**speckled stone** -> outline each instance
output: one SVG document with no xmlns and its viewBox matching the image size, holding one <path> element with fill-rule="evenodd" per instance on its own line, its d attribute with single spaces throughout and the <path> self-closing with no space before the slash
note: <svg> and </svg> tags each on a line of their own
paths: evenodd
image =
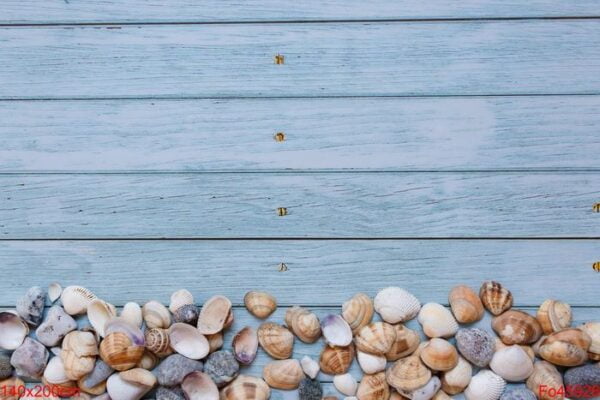
<svg viewBox="0 0 600 400">
<path fill-rule="evenodd" d="M 188 304 L 179 308 L 173 315 L 174 322 L 178 322 L 185 323 L 193 325 L 197 325 L 198 316 L 199 314 L 198 307 L 192 304 Z"/>
<path fill-rule="evenodd" d="M 524 388 L 520 388 L 505 392 L 501 397 L 500 400 L 537 400 L 536 396 L 533 392 L 529 390 Z"/>
<path fill-rule="evenodd" d="M 226 350 L 223 350 L 212 353 L 205 362 L 204 372 L 212 378 L 214 382 L 218 387 L 222 387 L 233 380 L 239 374 L 239 364 L 231 352 Z"/>
<path fill-rule="evenodd" d="M 178 354 L 173 354 L 168 357 L 159 364 L 159 365 L 153 372 L 157 378 L 158 382 L 161 386 L 173 386 L 180 385 L 184 378 L 190 373 L 196 371 L 203 371 L 203 366 L 202 362 L 190 359 Z"/>
<path fill-rule="evenodd" d="M 13 375 L 13 369 L 11 364 L 10 361 L 10 357 L 9 355 L 4 353 L 0 353 L 0 380 L 6 379 Z"/>
<path fill-rule="evenodd" d="M 460 329 L 455 336 L 457 347 L 463 357 L 478 367 L 483 368 L 489 364 L 495 351 L 495 341 L 493 336 L 488 332 L 478 328 L 472 328 L 468 329 Z"/>
<path fill-rule="evenodd" d="M 35 340 L 30 338 L 25 338 L 24 342 L 13 353 L 10 360 L 11 364 L 16 370 L 18 375 L 34 379 L 38 379 L 42 376 L 48 360 L 49 352 L 42 344 Z"/>
<path fill-rule="evenodd" d="M 572 387 L 573 391 L 570 398 L 576 399 L 584 397 L 574 397 L 575 392 L 579 387 L 581 392 L 585 391 L 585 386 L 594 387 L 600 387 L 600 366 L 597 364 L 590 364 L 568 369 L 565 373 L 564 378 L 564 383 L 566 387 Z"/>
<path fill-rule="evenodd" d="M 177 387 L 170 387 L 172 388 L 162 386 L 157 389 L 156 394 L 156 400 L 185 400 L 185 397 L 181 388 Z"/>
<path fill-rule="evenodd" d="M 35 286 L 29 289 L 24 296 L 18 299 L 16 303 L 16 309 L 18 314 L 26 321 L 32 325 L 37 326 L 42 321 L 46 294 L 44 290 L 41 287 Z"/>
<path fill-rule="evenodd" d="M 299 400 L 321 400 L 323 393 L 321 383 L 317 380 L 313 380 L 309 378 L 304 378 L 300 383 L 298 391 L 299 395 Z"/>
<path fill-rule="evenodd" d="M 46 346 L 49 347 L 57 346 L 64 336 L 77 328 L 77 323 L 71 316 L 67 314 L 61 306 L 55 305 L 49 310 L 43 323 L 36 329 L 36 336 L 39 341 Z"/>
</svg>

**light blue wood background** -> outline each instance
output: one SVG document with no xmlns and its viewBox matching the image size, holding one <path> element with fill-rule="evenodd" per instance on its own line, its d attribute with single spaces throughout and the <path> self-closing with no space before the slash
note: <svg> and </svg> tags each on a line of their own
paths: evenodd
<svg viewBox="0 0 600 400">
<path fill-rule="evenodd" d="M 228 295 L 237 306 L 235 328 L 257 323 L 240 308 L 244 291 L 264 288 L 277 296 L 282 306 L 273 319 L 282 320 L 286 307 L 301 303 L 321 313 L 339 312 L 340 304 L 358 290 L 372 294 L 391 284 L 410 288 L 421 300 L 445 303 L 452 284 L 465 283 L 477 288 L 486 279 L 498 279 L 514 292 L 516 305 L 530 311 L 551 295 L 573 304 L 576 322 L 600 318 L 599 277 L 591 265 L 600 259 L 600 215 L 591 208 L 600 201 L 600 6 L 596 0 L 563 1 L 445 0 L 302 1 L 262 0 L 174 0 L 165 4 L 143 0 L 4 0 L 0 5 L 0 273 L 0 307 L 11 307 L 26 287 L 51 283 L 83 284 L 116 305 L 153 298 L 167 303 L 171 291 L 186 286 L 201 302 L 216 292 Z M 321 347 L 298 344 L 295 355 L 318 355 Z M 248 372 L 258 374 L 268 358 L 262 354 Z M 328 393 L 334 393 L 330 376 L 322 375 Z M 274 55 L 284 54 L 285 64 L 275 65 Z M 277 131 L 286 134 L 283 142 L 273 140 Z M 278 217 L 277 208 L 286 207 L 289 215 Z M 291 395 L 275 391 L 275 399 Z"/>
</svg>

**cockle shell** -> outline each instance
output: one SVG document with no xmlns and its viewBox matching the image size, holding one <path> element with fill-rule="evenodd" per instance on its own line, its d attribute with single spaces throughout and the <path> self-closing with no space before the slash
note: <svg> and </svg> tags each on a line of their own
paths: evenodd
<svg viewBox="0 0 600 400">
<path fill-rule="evenodd" d="M 96 357 L 99 353 L 98 345 L 95 337 L 91 332 L 73 331 L 66 335 L 62 343 L 62 349 L 60 355 L 61 356 L 67 377 L 71 380 L 76 381 L 91 372 L 94 368 Z"/>
<path fill-rule="evenodd" d="M 529 357 L 532 361 L 535 361 L 536 355 L 536 354 L 533 349 L 532 346 L 524 345 L 518 345 Z M 511 346 L 504 344 L 499 338 L 495 338 L 495 350 L 496 352 L 500 350 L 504 349 Z"/>
<path fill-rule="evenodd" d="M 139 362 L 143 355 L 145 348 L 143 344 L 139 345 L 133 342 L 129 335 L 123 332 L 114 332 L 108 334 L 100 344 L 100 356 L 104 362 L 117 371 L 124 371 L 134 367 Z"/>
<path fill-rule="evenodd" d="M 422 325 L 423 331 L 429 338 L 448 338 L 454 336 L 458 330 L 459 327 L 457 322 L 451 312 L 446 308 L 440 304 L 436 303 L 426 303 L 421 309 L 418 316 L 418 322 Z"/>
<path fill-rule="evenodd" d="M 286 390 L 290 390 L 298 388 L 300 381 L 305 377 L 299 361 L 292 359 L 286 360 L 278 360 L 272 361 L 266 364 L 263 370 L 263 378 L 268 385 L 273 388 Z"/>
<path fill-rule="evenodd" d="M 588 350 L 591 344 L 591 338 L 581 330 L 573 328 L 569 328 L 554 333 L 546 337 L 539 345 L 539 353 L 542 358 L 556 365 L 565 366 L 576 366 L 584 364 L 588 359 Z"/>
<path fill-rule="evenodd" d="M 454 286 L 449 295 L 449 301 L 452 312 L 454 316 L 459 323 L 472 323 L 481 320 L 484 314 L 484 308 L 480 298 L 470 287 L 464 285 Z"/>
<path fill-rule="evenodd" d="M 374 322 L 362 328 L 358 333 L 355 339 L 355 344 L 358 350 L 368 353 L 378 355 L 385 355 L 392 347 L 396 339 L 396 331 L 393 326 L 384 322 Z"/>
<path fill-rule="evenodd" d="M 580 326 L 579 325 L 579 329 L 586 333 L 590 337 L 591 341 L 590 346 L 588 350 L 588 355 L 589 359 L 597 361 L 600 360 L 600 322 L 587 322 Z"/>
<path fill-rule="evenodd" d="M 134 326 L 141 328 L 143 321 L 143 316 L 142 309 L 138 303 L 131 302 L 126 303 L 121 312 L 121 318 L 122 318 Z"/>
<path fill-rule="evenodd" d="M 386 379 L 386 374 L 383 372 L 371 375 L 364 375 L 359 384 L 356 395 L 358 400 L 387 400 L 390 396 L 390 389 Z"/>
<path fill-rule="evenodd" d="M 182 307 L 187 305 L 191 305 L 195 304 L 193 295 L 187 289 L 181 289 L 176 291 L 171 295 L 170 300 L 169 309 L 173 314 Z"/>
<path fill-rule="evenodd" d="M 332 375 L 337 375 L 346 373 L 350 367 L 353 360 L 355 351 L 353 345 L 343 347 L 339 346 L 333 346 L 325 345 L 320 355 L 319 365 L 322 372 Z"/>
<path fill-rule="evenodd" d="M 434 338 L 425 344 L 420 353 L 421 359 L 426 366 L 435 371 L 448 371 L 454 368 L 458 363 L 458 353 L 455 347 L 446 340 L 439 338 Z"/>
<path fill-rule="evenodd" d="M 79 315 L 87 312 L 87 307 L 91 301 L 97 299 L 96 295 L 86 288 L 79 286 L 69 286 L 62 291 L 61 300 L 64 310 L 70 315 Z"/>
<path fill-rule="evenodd" d="M 12 366 L 15 368 L 17 374 L 22 377 L 27 377 L 33 379 L 38 379 L 42 376 L 47 363 L 49 354 L 46 348 L 39 342 L 31 338 L 27 337 L 21 345 L 12 353 L 10 361 Z"/>
<path fill-rule="evenodd" d="M 47 294 L 48 292 L 48 297 L 51 303 L 53 303 L 60 298 L 61 295 L 63 290 L 61 285 L 57 282 L 52 282 L 48 287 Z"/>
<path fill-rule="evenodd" d="M 357 360 L 362 371 L 366 374 L 374 374 L 385 370 L 387 363 L 386 357 L 367 353 L 361 351 L 357 351 Z"/>
<path fill-rule="evenodd" d="M 301 366 L 305 374 L 311 379 L 315 379 L 318 375 L 320 371 L 319 363 L 314 360 L 310 357 L 309 356 L 305 356 L 300 360 Z"/>
<path fill-rule="evenodd" d="M 209 353 L 211 353 L 221 349 L 224 343 L 223 333 L 221 332 L 214 334 L 210 335 L 206 335 L 206 339 L 208 340 L 209 346 Z"/>
<path fill-rule="evenodd" d="M 116 308 L 112 305 L 102 300 L 98 299 L 93 299 L 88 305 L 87 310 L 87 314 L 88 320 L 94 329 L 97 334 L 101 337 L 105 337 L 105 326 L 107 322 L 108 322 L 117 316 Z"/>
<path fill-rule="evenodd" d="M 254 328 L 247 326 L 236 334 L 232 341 L 233 353 L 237 361 L 244 365 L 248 365 L 252 363 L 257 355 L 258 347 L 258 336 Z"/>
<path fill-rule="evenodd" d="M 468 400 L 498 400 L 502 394 L 506 386 L 506 382 L 499 376 L 489 370 L 482 370 L 474 376 L 473 376 L 468 386 L 464 392 L 465 398 Z"/>
<path fill-rule="evenodd" d="M 232 305 L 230 300 L 226 296 L 217 295 L 212 297 L 204 303 L 198 318 L 198 330 L 205 335 L 218 333 L 223 330 L 230 315 Z"/>
<path fill-rule="evenodd" d="M 194 360 L 198 360 L 206 357 L 209 353 L 209 344 L 205 336 L 192 326 L 184 323 L 174 323 L 169 329 L 169 337 L 171 348 L 181 355 Z"/>
<path fill-rule="evenodd" d="M 487 366 L 491 360 L 495 351 L 495 338 L 488 332 L 478 328 L 470 328 L 468 329 L 460 329 L 456 335 L 456 342 L 459 352 L 469 361 L 478 367 L 483 368 Z"/>
<path fill-rule="evenodd" d="M 557 370 L 555 366 L 545 361 L 537 361 L 534 365 L 533 372 L 527 380 L 526 384 L 529 389 L 535 393 L 540 394 L 540 400 L 560 400 L 564 399 L 564 391 L 559 391 L 563 386 L 563 381 L 561 373 Z M 549 390 L 553 392 L 551 396 Z M 547 389 L 542 391 L 543 388 Z"/>
<path fill-rule="evenodd" d="M 270 388 L 263 379 L 245 375 L 240 375 L 221 391 L 221 400 L 268 400 L 270 396 Z"/>
<path fill-rule="evenodd" d="M 172 350 L 170 345 L 169 330 L 165 329 L 157 328 L 152 328 L 145 331 L 145 339 L 146 349 L 160 357 L 164 357 L 172 353 Z"/>
<path fill-rule="evenodd" d="M 321 322 L 321 328 L 325 341 L 332 346 L 348 346 L 352 341 L 353 336 L 351 328 L 345 320 L 341 316 L 330 314 L 325 316 Z"/>
<path fill-rule="evenodd" d="M 355 334 L 363 327 L 369 324 L 373 318 L 374 310 L 373 302 L 369 296 L 363 293 L 358 293 L 350 299 L 343 303 L 342 310 L 342 316 L 348 323 L 353 333 Z"/>
<path fill-rule="evenodd" d="M 389 287 L 380 291 L 376 296 L 374 300 L 374 308 L 380 315 L 384 321 L 393 324 L 410 320 L 414 318 L 419 313 L 420 307 L 420 302 L 416 297 L 404 289 L 397 287 Z"/>
<path fill-rule="evenodd" d="M 150 372 L 140 368 L 136 368 L 130 370 L 114 374 L 109 377 L 107 381 L 107 391 L 112 400 L 138 400 L 151 390 L 156 383 L 156 377 Z"/>
<path fill-rule="evenodd" d="M 333 381 L 335 388 L 341 393 L 347 396 L 355 396 L 358 386 L 356 379 L 349 373 L 334 376 Z"/>
<path fill-rule="evenodd" d="M 430 380 L 432 375 L 430 370 L 425 366 L 419 357 L 413 355 L 396 361 L 391 367 L 387 369 L 386 374 L 387 383 L 399 391 L 410 392 L 423 386 Z"/>
<path fill-rule="evenodd" d="M 25 321 L 34 326 L 37 326 L 42 321 L 45 302 L 46 294 L 42 288 L 38 286 L 35 286 L 28 289 L 24 295 L 16 301 L 16 308 L 17 312 Z"/>
<path fill-rule="evenodd" d="M 409 392 L 400 392 L 411 400 L 430 400 L 439 390 L 441 386 L 440 380 L 437 376 L 433 376 L 424 386 Z"/>
<path fill-rule="evenodd" d="M 244 301 L 245 305 L 248 311 L 253 315 L 260 319 L 264 319 L 271 315 L 275 311 L 277 307 L 277 302 L 275 297 L 266 292 L 255 291 L 251 291 L 245 294 Z"/>
<path fill-rule="evenodd" d="M 501 314 L 512 307 L 513 299 L 511 292 L 507 289 L 503 287 L 500 283 L 492 281 L 486 281 L 481 285 L 479 296 L 485 308 L 494 315 L 497 316 Z"/>
<path fill-rule="evenodd" d="M 29 329 L 26 323 L 17 315 L 10 312 L 0 312 L 0 349 L 7 350 L 15 350 L 22 344 L 25 338 L 29 333 Z"/>
<path fill-rule="evenodd" d="M 518 382 L 526 380 L 533 372 L 533 361 L 525 351 L 519 345 L 512 345 L 496 351 L 490 363 L 490 367 L 494 372 L 505 380 L 511 382 Z"/>
<path fill-rule="evenodd" d="M 157 328 L 166 329 L 170 327 L 171 323 L 171 316 L 168 309 L 165 306 L 158 302 L 153 300 L 145 304 L 142 308 L 142 312 L 143 318 L 147 328 Z"/>
<path fill-rule="evenodd" d="M 276 359 L 287 359 L 292 355 L 294 342 L 294 336 L 288 329 L 278 324 L 270 322 L 266 322 L 261 324 L 257 332 L 260 346 L 272 357 Z"/>
<path fill-rule="evenodd" d="M 452 369 L 443 373 L 441 376 L 442 390 L 451 395 L 455 395 L 464 391 L 470 382 L 472 375 L 472 365 L 463 358 L 459 356 L 457 365 Z"/>
<path fill-rule="evenodd" d="M 492 319 L 492 328 L 499 336 L 503 343 L 508 345 L 517 344 L 530 344 L 535 342 L 542 336 L 542 329 L 537 319 L 525 312 L 517 310 L 510 310 Z"/>
<path fill-rule="evenodd" d="M 43 378 L 51 384 L 63 384 L 71 380 L 66 376 L 64 364 L 62 361 L 61 357 L 54 357 L 49 360 L 43 374 Z"/>
<path fill-rule="evenodd" d="M 306 343 L 314 343 L 321 337 L 321 329 L 320 322 L 317 316 L 308 310 L 297 306 L 291 307 L 293 308 L 288 309 L 285 315 L 285 322 L 288 328 L 302 341 Z"/>
<path fill-rule="evenodd" d="M 389 351 L 385 355 L 388 361 L 394 361 L 412 354 L 418 347 L 420 343 L 420 337 L 419 333 L 400 324 L 397 324 L 393 326 L 396 333 L 396 337 Z"/>
<path fill-rule="evenodd" d="M 187 400 L 219 400 L 219 391 L 217 386 L 208 375 L 199 371 L 195 371 L 186 376 L 182 383 L 181 387 Z"/>
<path fill-rule="evenodd" d="M 550 299 L 543 302 L 537 313 L 537 319 L 541 326 L 544 333 L 547 335 L 560 330 L 570 327 L 572 319 L 572 313 L 569 304 Z"/>
</svg>

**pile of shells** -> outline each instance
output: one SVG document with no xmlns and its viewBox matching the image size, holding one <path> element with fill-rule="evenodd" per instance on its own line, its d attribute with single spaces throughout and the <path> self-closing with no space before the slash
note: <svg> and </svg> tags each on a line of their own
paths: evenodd
<svg viewBox="0 0 600 400">
<path fill-rule="evenodd" d="M 144 304 L 128 303 L 120 310 L 84 287 L 53 284 L 46 291 L 39 287 L 30 288 L 17 302 L 16 310 L 0 312 L 0 399 L 19 399 L 9 389 L 23 386 L 25 381 L 41 381 L 54 395 L 71 398 L 111 400 L 138 400 L 150 395 L 159 400 L 268 400 L 272 390 L 297 390 L 300 400 L 334 400 L 336 396 L 324 396 L 319 374 L 331 374 L 334 387 L 345 400 L 443 400 L 462 393 L 467 400 L 567 399 L 564 386 L 600 388 L 600 322 L 589 322 L 577 327 L 572 326 L 571 306 L 558 300 L 545 300 L 535 315 L 513 308 L 513 297 L 509 290 L 496 282 L 483 282 L 478 293 L 464 285 L 453 287 L 448 296 L 449 307 L 436 303 L 422 304 L 413 294 L 399 287 L 386 287 L 373 298 L 360 292 L 342 304 L 340 313 L 319 317 L 309 309 L 297 306 L 287 309 L 281 321 L 266 321 L 277 309 L 277 301 L 271 294 L 257 291 L 248 292 L 244 298 L 245 308 L 254 316 L 264 321 L 257 328 L 246 326 L 234 334 L 230 343 L 225 343 L 224 332 L 232 326 L 234 319 L 232 303 L 227 297 L 216 295 L 210 298 L 199 309 L 191 292 L 182 288 L 171 295 L 169 307 L 152 300 Z M 308 344 L 321 343 L 319 360 L 309 357 L 293 358 L 296 339 Z M 253 363 L 261 348 L 271 358 L 262 369 L 262 378 L 243 373 Z M 491 329 L 460 325 L 476 323 L 484 318 L 486 311 L 492 314 Z M 422 329 L 414 331 L 404 324 L 416 318 Z M 362 374 L 359 380 L 351 367 L 355 359 Z M 507 389 L 507 382 L 525 384 L 513 389 Z"/>
</svg>

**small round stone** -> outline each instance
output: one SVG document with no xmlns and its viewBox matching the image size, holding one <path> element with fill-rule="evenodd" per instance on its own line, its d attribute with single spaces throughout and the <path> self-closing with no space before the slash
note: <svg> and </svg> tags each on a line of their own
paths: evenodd
<svg viewBox="0 0 600 400">
<path fill-rule="evenodd" d="M 10 363 L 10 358 L 8 354 L 4 353 L 0 353 L 0 380 L 3 380 L 8 378 L 12 376 L 13 372 L 13 369 Z"/>
<path fill-rule="evenodd" d="M 239 364 L 231 352 L 226 350 L 220 350 L 222 351 L 217 351 L 211 354 L 205 362 L 204 371 L 214 382 L 218 387 L 222 387 L 233 380 L 239 374 Z"/>
<path fill-rule="evenodd" d="M 566 387 L 572 387 L 574 392 L 578 388 L 590 387 L 595 388 L 600 387 L 600 366 L 597 364 L 590 364 L 568 369 L 565 373 L 564 378 L 564 383 Z M 570 396 L 575 399 L 579 397 Z M 583 388 L 582 391 L 586 391 Z"/>
<path fill-rule="evenodd" d="M 160 385 L 165 386 L 174 386 L 179 385 L 188 374 L 195 371 L 202 371 L 203 367 L 202 362 L 192 360 L 178 354 L 172 354 L 160 363 L 158 367 L 153 371 Z"/>
<path fill-rule="evenodd" d="M 524 388 L 519 388 L 521 389 L 516 389 L 506 392 L 501 396 L 500 400 L 537 400 L 536 396 L 533 392 L 529 390 Z"/>
<path fill-rule="evenodd" d="M 299 400 L 321 400 L 323 395 L 321 383 L 317 380 L 313 380 L 309 378 L 305 378 L 300 382 L 299 389 Z"/>
<path fill-rule="evenodd" d="M 24 296 L 17 300 L 16 307 L 17 312 L 22 318 L 33 326 L 37 326 L 42 321 L 46 294 L 44 290 L 41 287 L 36 286 L 29 288 Z"/>
<path fill-rule="evenodd" d="M 488 332 L 478 328 L 472 328 L 468 329 L 460 329 L 455 336 L 457 347 L 463 357 L 478 367 L 483 368 L 489 364 L 495 351 L 495 341 L 493 336 Z"/>
<path fill-rule="evenodd" d="M 162 386 L 157 389 L 156 394 L 156 400 L 185 400 L 185 397 L 181 388 L 177 387 L 170 387 L 172 388 Z"/>
<path fill-rule="evenodd" d="M 174 322 L 181 323 L 185 323 L 193 325 L 196 325 L 197 323 L 199 313 L 197 305 L 189 304 L 183 306 L 176 310 L 173 316 Z"/>
</svg>

